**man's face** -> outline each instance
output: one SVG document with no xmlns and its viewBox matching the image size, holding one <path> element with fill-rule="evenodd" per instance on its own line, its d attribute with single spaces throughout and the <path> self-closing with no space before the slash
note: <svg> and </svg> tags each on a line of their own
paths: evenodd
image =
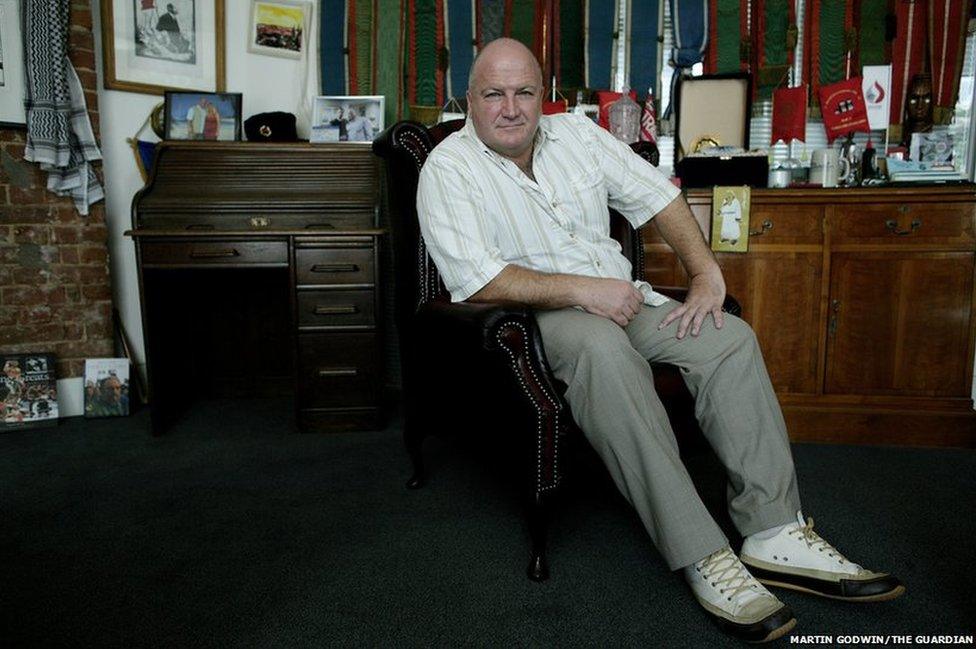
<svg viewBox="0 0 976 649">
<path fill-rule="evenodd" d="M 478 136 L 489 148 L 506 157 L 518 158 L 531 149 L 541 114 L 542 81 L 530 52 L 511 46 L 502 46 L 490 52 L 486 52 L 478 63 L 478 68 L 467 94 L 469 113 Z"/>
<path fill-rule="evenodd" d="M 101 397 L 105 402 L 114 404 L 120 402 L 122 387 L 121 383 L 116 377 L 108 377 L 103 383 L 101 387 Z"/>
</svg>

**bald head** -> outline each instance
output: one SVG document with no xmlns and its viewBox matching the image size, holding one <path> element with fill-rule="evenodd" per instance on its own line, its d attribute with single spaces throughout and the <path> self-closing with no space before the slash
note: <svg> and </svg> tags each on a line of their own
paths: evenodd
<svg viewBox="0 0 976 649">
<path fill-rule="evenodd" d="M 489 42 L 477 55 L 472 63 L 469 73 L 468 86 L 469 92 L 473 89 L 478 75 L 486 68 L 495 65 L 498 61 L 509 60 L 515 62 L 522 62 L 533 69 L 537 78 L 539 87 L 543 87 L 543 77 L 541 67 L 534 55 L 524 44 L 514 39 L 503 37 Z"/>
<path fill-rule="evenodd" d="M 543 90 L 543 81 L 540 66 L 529 49 L 515 39 L 503 38 L 491 42 L 484 48 L 472 64 L 467 95 L 469 117 L 479 138 L 489 148 L 522 166 L 531 158 L 533 140 L 540 121 Z"/>
</svg>

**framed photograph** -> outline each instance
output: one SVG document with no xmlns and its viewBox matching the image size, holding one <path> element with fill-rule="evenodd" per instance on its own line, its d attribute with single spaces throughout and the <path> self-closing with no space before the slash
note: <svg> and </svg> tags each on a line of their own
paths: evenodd
<svg viewBox="0 0 976 649">
<path fill-rule="evenodd" d="M 241 140 L 241 113 L 242 97 L 241 93 L 206 93 L 166 91 L 165 96 L 164 109 L 165 119 L 164 140 L 188 140 L 237 141 Z"/>
<path fill-rule="evenodd" d="M 102 0 L 102 37 L 104 54 L 105 88 L 151 94 L 163 94 L 166 89 L 219 92 L 225 89 L 224 49 L 224 0 Z"/>
<path fill-rule="evenodd" d="M 313 116 L 310 142 L 370 142 L 384 129 L 384 96 L 321 96 L 315 98 L 313 106 Z"/>
<path fill-rule="evenodd" d="M 84 376 L 85 386 L 84 407 L 85 417 L 125 416 L 129 414 L 129 384 L 130 364 L 127 358 L 100 358 L 98 359 L 86 359 Z"/>
<path fill-rule="evenodd" d="M 28 353 L 26 354 L 0 354 L 0 430 L 35 427 L 45 425 L 56 424 L 59 414 L 57 394 L 55 358 L 52 354 L 40 353 Z"/>
<path fill-rule="evenodd" d="M 718 252 L 748 252 L 750 203 L 751 195 L 750 186 L 714 186 L 713 191 L 711 240 L 711 249 Z"/>
<path fill-rule="evenodd" d="M 251 0 L 251 9 L 248 38 L 248 51 L 253 53 L 297 59 L 301 58 L 305 49 L 309 24 L 313 10 L 311 4 L 295 0 Z"/>
<path fill-rule="evenodd" d="M 0 126 L 26 126 L 26 115 L 24 106 L 25 92 L 25 71 L 23 57 L 24 46 L 22 30 L 22 25 L 18 0 L 0 0 Z"/>
</svg>

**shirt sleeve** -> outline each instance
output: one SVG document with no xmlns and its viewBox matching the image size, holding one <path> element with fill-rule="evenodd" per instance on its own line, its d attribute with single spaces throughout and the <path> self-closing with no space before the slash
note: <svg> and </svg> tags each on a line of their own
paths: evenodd
<svg viewBox="0 0 976 649">
<path fill-rule="evenodd" d="M 429 252 L 454 302 L 466 300 L 486 285 L 500 273 L 507 264 L 494 240 L 494 236 L 480 206 L 479 191 L 475 184 L 460 171 L 461 165 L 433 154 L 422 167 L 417 192 L 417 210 L 420 228 Z"/>
<path fill-rule="evenodd" d="M 584 133 L 590 149 L 604 175 L 608 192 L 608 204 L 626 218 L 635 229 L 641 227 L 679 196 L 681 192 L 662 172 L 635 153 L 628 145 L 618 140 L 606 130 L 588 120 Z"/>
</svg>

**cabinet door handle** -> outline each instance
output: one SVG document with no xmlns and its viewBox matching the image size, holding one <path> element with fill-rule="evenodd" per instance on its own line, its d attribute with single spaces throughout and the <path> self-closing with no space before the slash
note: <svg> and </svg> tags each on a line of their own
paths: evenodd
<svg viewBox="0 0 976 649">
<path fill-rule="evenodd" d="M 190 258 L 195 259 L 208 259 L 231 258 L 240 256 L 240 253 L 235 249 L 227 249 L 225 250 L 221 250 L 202 252 L 198 252 L 194 251 L 189 254 Z"/>
<path fill-rule="evenodd" d="M 920 219 L 913 219 L 909 230 L 899 230 L 897 222 L 893 219 L 890 219 L 885 222 L 886 229 L 894 234 L 898 236 L 904 236 L 912 234 L 919 229 L 922 223 Z"/>
<path fill-rule="evenodd" d="M 752 231 L 748 233 L 750 237 L 756 236 L 760 236 L 764 234 L 773 227 L 772 220 L 767 219 L 762 222 L 760 230 Z"/>
<path fill-rule="evenodd" d="M 358 375 L 358 370 L 355 368 L 320 368 L 317 375 L 321 378 L 344 377 L 354 377 Z"/>
<path fill-rule="evenodd" d="M 327 264 L 317 264 L 313 265 L 311 271 L 315 273 L 338 273 L 357 272 L 361 269 L 357 264 L 347 263 L 331 263 Z"/>
<path fill-rule="evenodd" d="M 832 300 L 831 305 L 832 314 L 829 320 L 828 329 L 828 336 L 834 336 L 837 330 L 838 326 L 839 315 L 841 304 L 840 300 Z"/>
<path fill-rule="evenodd" d="M 314 310 L 314 315 L 350 315 L 358 313 L 359 310 L 357 306 L 353 305 L 341 305 L 329 306 L 317 305 Z"/>
</svg>

